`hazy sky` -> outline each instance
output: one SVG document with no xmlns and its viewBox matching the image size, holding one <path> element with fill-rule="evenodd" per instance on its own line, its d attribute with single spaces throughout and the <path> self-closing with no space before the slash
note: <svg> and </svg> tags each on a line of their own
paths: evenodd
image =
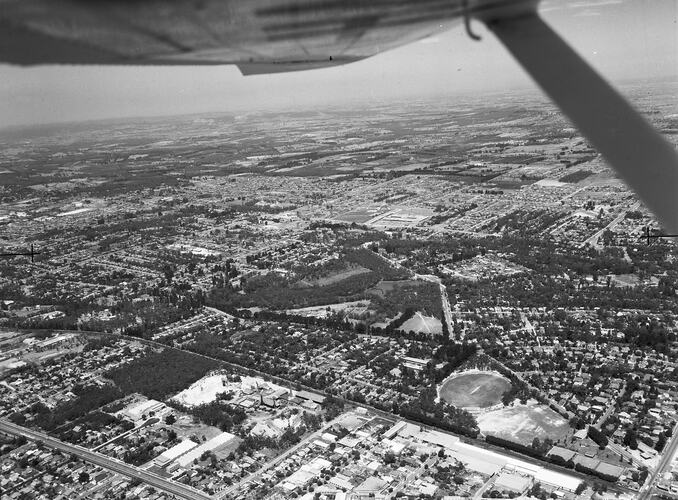
<svg viewBox="0 0 678 500">
<path fill-rule="evenodd" d="M 0 65 L 0 126 L 131 116 L 167 115 L 198 112 L 250 110 L 313 106 L 321 104 L 347 104 L 368 98 L 406 100 L 411 96 L 450 95 L 471 90 L 499 90 L 505 88 L 530 87 L 532 83 L 499 43 L 477 22 L 473 29 L 484 37 L 480 42 L 471 41 L 461 25 L 435 37 L 343 67 L 285 74 L 242 77 L 235 66 L 201 67 L 137 67 L 47 66 L 28 68 Z M 544 0 L 541 10 L 546 20 L 607 78 L 616 82 L 628 79 L 666 77 L 678 79 L 678 0 Z"/>
</svg>

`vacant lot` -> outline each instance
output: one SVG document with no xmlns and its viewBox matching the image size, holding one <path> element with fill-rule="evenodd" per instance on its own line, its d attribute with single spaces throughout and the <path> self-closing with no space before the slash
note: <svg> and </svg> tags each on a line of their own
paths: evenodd
<svg viewBox="0 0 678 500">
<path fill-rule="evenodd" d="M 457 407 L 478 407 L 483 408 L 491 406 L 500 402 L 503 394 L 510 389 L 511 385 L 509 381 L 500 375 L 486 372 L 479 372 L 477 373 L 463 373 L 453 377 L 444 382 L 439 392 L 441 399 Z"/>
</svg>

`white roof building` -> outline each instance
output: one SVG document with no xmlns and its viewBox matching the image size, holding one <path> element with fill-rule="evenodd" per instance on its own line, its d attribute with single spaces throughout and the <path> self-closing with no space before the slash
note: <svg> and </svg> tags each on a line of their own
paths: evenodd
<svg viewBox="0 0 678 500">
<path fill-rule="evenodd" d="M 173 460 L 189 451 L 197 446 L 198 444 L 189 439 L 187 439 L 182 441 L 178 444 L 167 450 L 157 457 L 155 461 L 158 465 L 163 466 L 167 464 Z"/>
<path fill-rule="evenodd" d="M 203 453 L 207 451 L 212 451 L 231 443 L 238 438 L 234 435 L 228 432 L 224 432 L 194 448 L 190 451 L 177 459 L 177 463 L 183 467 L 185 467 L 195 460 L 200 458 Z"/>
<path fill-rule="evenodd" d="M 132 420 L 137 421 L 142 419 L 144 415 L 148 416 L 151 411 L 156 412 L 160 411 L 165 407 L 164 403 L 151 399 L 130 407 L 129 407 L 122 411 L 129 416 Z"/>
<path fill-rule="evenodd" d="M 514 473 L 502 472 L 495 481 L 494 488 L 500 491 L 508 491 L 522 494 L 532 484 L 533 478 L 528 476 L 524 476 Z"/>
</svg>

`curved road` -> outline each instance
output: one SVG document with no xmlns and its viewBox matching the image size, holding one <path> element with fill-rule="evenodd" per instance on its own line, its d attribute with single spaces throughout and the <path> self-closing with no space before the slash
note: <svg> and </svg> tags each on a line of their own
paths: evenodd
<svg viewBox="0 0 678 500">
<path fill-rule="evenodd" d="M 60 441 L 46 434 L 11 423 L 4 419 L 0 419 L 0 431 L 19 436 L 23 436 L 30 440 L 43 442 L 47 446 L 67 453 L 71 453 L 82 459 L 99 466 L 131 478 L 135 478 L 166 492 L 170 493 L 187 500 L 209 500 L 210 496 L 183 484 L 171 481 L 146 471 L 76 445 Z"/>
</svg>

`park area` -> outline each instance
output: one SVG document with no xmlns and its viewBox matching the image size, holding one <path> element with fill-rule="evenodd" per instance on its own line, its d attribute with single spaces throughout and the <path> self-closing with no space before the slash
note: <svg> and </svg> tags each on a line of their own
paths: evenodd
<svg viewBox="0 0 678 500">
<path fill-rule="evenodd" d="M 442 322 L 438 319 L 434 317 L 424 315 L 418 311 L 413 316 L 400 326 L 399 331 L 408 332 L 412 331 L 418 333 L 433 334 L 437 335 L 442 334 Z"/>
<path fill-rule="evenodd" d="M 556 412 L 543 405 L 528 402 L 527 405 L 518 404 L 478 415 L 476 417 L 481 432 L 528 446 L 532 444 L 535 437 L 541 440 L 550 438 L 554 443 L 568 436 L 572 431 L 567 421 Z"/>
<path fill-rule="evenodd" d="M 503 394 L 511 388 L 510 382 L 498 373 L 493 372 L 473 370 L 452 375 L 442 383 L 439 389 L 439 397 L 446 402 L 460 408 L 486 408 L 500 403 Z"/>
</svg>

